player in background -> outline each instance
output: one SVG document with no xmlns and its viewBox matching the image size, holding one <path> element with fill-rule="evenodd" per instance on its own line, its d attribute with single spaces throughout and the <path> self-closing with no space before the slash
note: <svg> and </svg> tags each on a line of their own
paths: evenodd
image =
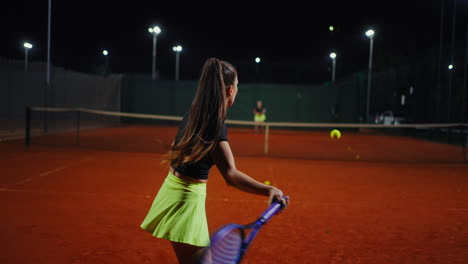
<svg viewBox="0 0 468 264">
<path fill-rule="evenodd" d="M 263 107 L 263 104 L 261 100 L 258 100 L 256 106 L 253 110 L 254 118 L 254 122 L 256 123 L 254 127 L 254 132 L 256 133 L 263 132 L 264 126 L 259 124 L 259 123 L 263 123 L 266 119 L 266 108 Z"/>
</svg>

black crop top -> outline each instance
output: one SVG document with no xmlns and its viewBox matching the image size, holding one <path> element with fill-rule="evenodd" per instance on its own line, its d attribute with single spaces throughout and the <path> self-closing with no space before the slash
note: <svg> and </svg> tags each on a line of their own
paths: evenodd
<svg viewBox="0 0 468 264">
<path fill-rule="evenodd" d="M 208 176 L 210 169 L 214 163 L 208 154 L 199 161 L 195 163 L 184 163 L 175 168 L 172 161 L 171 165 L 176 171 L 182 175 L 204 180 L 208 179 Z M 178 142 L 178 141 L 182 135 L 181 131 L 184 129 L 187 124 L 187 114 L 183 119 L 179 127 L 179 129 L 174 142 Z M 228 141 L 226 124 L 223 124 L 220 134 L 219 139 L 221 141 Z"/>
<path fill-rule="evenodd" d="M 256 106 L 255 109 L 256 112 L 258 113 L 262 113 L 266 110 L 265 109 L 264 107 L 260 107 L 260 108 Z"/>
</svg>

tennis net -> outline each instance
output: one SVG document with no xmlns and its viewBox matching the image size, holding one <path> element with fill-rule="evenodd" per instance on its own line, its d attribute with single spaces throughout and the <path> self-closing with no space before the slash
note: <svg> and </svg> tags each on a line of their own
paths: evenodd
<svg viewBox="0 0 468 264">
<path fill-rule="evenodd" d="M 233 153 L 237 156 L 263 156 L 298 159 L 382 162 L 424 163 L 463 163 L 467 161 L 466 152 L 468 137 L 468 125 L 460 123 L 442 124 L 403 124 L 397 125 L 326 123 L 294 123 L 272 122 L 256 123 L 252 121 L 228 120 L 226 121 L 228 128 L 228 136 Z M 75 147 L 99 149 L 113 151 L 166 153 L 173 140 L 182 117 L 132 113 L 114 112 L 80 108 L 49 108 L 33 107 L 27 109 L 25 144 L 29 146 L 37 144 L 65 147 Z M 330 138 L 331 129 L 340 129 L 341 139 Z"/>
</svg>

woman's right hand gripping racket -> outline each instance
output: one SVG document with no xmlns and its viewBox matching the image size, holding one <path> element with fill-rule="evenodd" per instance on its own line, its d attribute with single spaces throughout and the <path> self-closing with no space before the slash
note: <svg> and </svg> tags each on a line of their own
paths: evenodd
<svg viewBox="0 0 468 264">
<path fill-rule="evenodd" d="M 285 205 L 278 201 L 274 201 L 266 211 L 254 222 L 248 225 L 230 224 L 222 227 L 213 234 L 210 245 L 204 252 L 203 256 L 201 258 L 200 263 L 205 264 L 235 264 L 240 263 L 247 250 L 260 229 L 265 224 L 277 213 L 284 209 Z M 283 198 L 288 201 L 289 197 L 286 196 Z"/>
</svg>

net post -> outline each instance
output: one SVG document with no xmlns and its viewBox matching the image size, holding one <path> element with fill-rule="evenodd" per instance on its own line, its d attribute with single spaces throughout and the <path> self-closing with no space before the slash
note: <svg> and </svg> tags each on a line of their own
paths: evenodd
<svg viewBox="0 0 468 264">
<path fill-rule="evenodd" d="M 76 135 L 76 143 L 79 147 L 80 143 L 79 139 L 80 135 L 80 111 L 81 110 L 77 109 L 76 114 L 77 114 L 76 127 L 77 132 Z"/>
<path fill-rule="evenodd" d="M 25 145 L 26 147 L 30 147 L 30 134 L 31 126 L 30 128 L 31 118 L 31 109 L 28 105 L 28 107 L 26 107 L 26 113 L 25 136 Z"/>
<path fill-rule="evenodd" d="M 266 155 L 268 155 L 269 149 L 269 125 L 267 124 L 265 124 L 265 136 L 264 153 Z"/>
</svg>

